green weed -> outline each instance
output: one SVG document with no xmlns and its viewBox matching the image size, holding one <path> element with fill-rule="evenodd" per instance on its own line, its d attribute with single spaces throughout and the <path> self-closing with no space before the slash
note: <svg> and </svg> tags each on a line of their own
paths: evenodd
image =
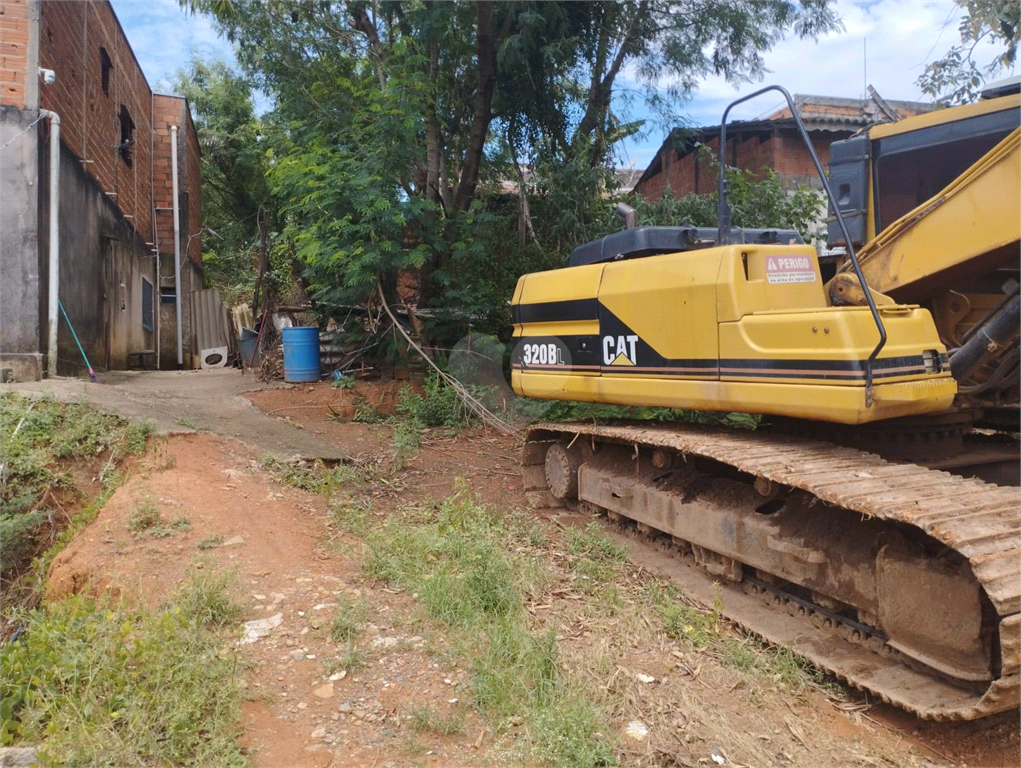
<svg viewBox="0 0 1021 768">
<path fill-rule="evenodd" d="M 0 742 L 6 745 L 24 742 L 39 744 L 43 764 L 76 765 L 140 765 L 225 766 L 246 764 L 238 746 L 241 694 L 235 656 L 222 657 L 218 618 L 204 610 L 205 602 L 184 597 L 176 604 L 154 611 L 75 596 L 17 616 L 26 629 L 18 640 L 0 648 Z"/>
<path fill-rule="evenodd" d="M 412 419 L 396 422 L 393 429 L 393 440 L 394 448 L 391 458 L 391 468 L 395 471 L 399 471 L 405 467 L 409 458 L 418 450 L 421 442 L 421 423 Z"/>
<path fill-rule="evenodd" d="M 116 469 L 124 459 L 145 450 L 147 438 L 152 429 L 150 423 L 132 424 L 82 404 L 66 404 L 47 398 L 33 400 L 11 392 L 0 394 L 0 444 L 4 445 L 0 463 L 0 553 L 4 573 L 23 564 L 39 550 L 38 533 L 45 522 L 56 521 L 67 522 L 67 517 L 61 513 L 52 492 L 78 493 L 73 477 L 60 469 L 66 464 L 94 458 L 107 459 L 99 471 L 100 482 L 106 487 L 117 480 Z"/>
<path fill-rule="evenodd" d="M 147 497 L 131 513 L 128 524 L 128 530 L 134 534 L 152 533 L 156 529 L 162 529 L 164 520 L 155 502 L 151 497 Z"/>
<path fill-rule="evenodd" d="M 369 520 L 371 508 L 369 504 L 348 499 L 331 501 L 330 513 L 337 524 L 341 529 L 354 535 L 361 537 L 366 535 L 369 529 Z"/>
<path fill-rule="evenodd" d="M 360 486 L 370 481 L 374 476 L 374 469 L 370 466 L 342 463 L 330 468 L 321 461 L 287 463 L 267 455 L 262 462 L 262 467 L 273 475 L 275 479 L 281 483 L 330 498 L 340 489 L 352 486 Z"/>
<path fill-rule="evenodd" d="M 432 617 L 466 632 L 459 652 L 468 657 L 473 676 L 471 687 L 474 704 L 503 720 L 520 715 L 525 721 L 525 762 L 577 765 L 609 765 L 615 760 L 613 745 L 602 735 L 609 732 L 603 714 L 579 686 L 565 676 L 553 632 L 529 632 L 522 603 L 529 576 L 516 546 L 532 535 L 527 528 L 514 526 L 484 507 L 474 504 L 462 483 L 457 493 L 434 508 L 400 519 L 392 518 L 368 538 L 367 572 L 416 596 Z M 421 714 L 423 730 L 429 727 L 428 715 Z M 601 544 L 592 544 L 592 551 L 606 552 Z"/>
<path fill-rule="evenodd" d="M 438 376 L 432 374 L 423 381 L 423 394 L 419 394 L 409 387 L 402 388 L 397 405 L 397 411 L 404 419 L 414 421 L 426 427 L 462 427 L 472 424 L 472 417 L 456 391 L 442 382 Z"/>
<path fill-rule="evenodd" d="M 364 650 L 358 648 L 353 642 L 349 642 L 344 647 L 339 654 L 336 659 L 330 666 L 330 673 L 341 671 L 351 672 L 365 665 L 368 655 Z"/>
<path fill-rule="evenodd" d="M 427 706 L 412 708 L 408 714 L 411 720 L 411 726 L 415 733 L 427 732 L 440 736 L 448 736 L 462 733 L 464 728 L 464 716 L 456 712 L 444 715 Z"/>
<path fill-rule="evenodd" d="M 338 644 L 352 643 L 367 617 L 367 611 L 364 603 L 342 596 L 338 599 L 331 627 L 331 638 Z"/>
<path fill-rule="evenodd" d="M 176 602 L 181 611 L 204 625 L 223 627 L 234 625 L 241 620 L 245 612 L 245 607 L 230 598 L 229 587 L 236 575 L 233 569 L 215 574 L 194 573 L 178 594 Z"/>
</svg>

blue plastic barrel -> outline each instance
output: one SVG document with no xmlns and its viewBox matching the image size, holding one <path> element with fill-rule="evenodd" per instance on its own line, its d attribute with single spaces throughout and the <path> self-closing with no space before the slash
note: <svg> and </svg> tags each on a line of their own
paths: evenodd
<svg viewBox="0 0 1021 768">
<path fill-rule="evenodd" d="M 319 381 L 321 373 L 320 360 L 319 327 L 292 327 L 282 329 L 284 374 L 285 381 L 294 383 Z"/>
</svg>

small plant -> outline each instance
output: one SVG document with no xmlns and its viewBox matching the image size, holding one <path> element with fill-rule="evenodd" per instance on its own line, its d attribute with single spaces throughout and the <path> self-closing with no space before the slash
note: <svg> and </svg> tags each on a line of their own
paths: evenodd
<svg viewBox="0 0 1021 768">
<path fill-rule="evenodd" d="M 348 390 L 354 387 L 356 380 L 355 375 L 348 373 L 349 374 L 337 375 L 336 372 L 332 382 L 332 387 L 342 389 Z"/>
<path fill-rule="evenodd" d="M 402 389 L 397 405 L 397 412 L 406 419 L 415 421 L 426 427 L 462 427 L 470 424 L 472 419 L 457 391 L 443 383 L 437 375 L 431 375 L 423 381 L 424 394 L 420 395 L 409 387 Z"/>
<path fill-rule="evenodd" d="M 413 707 L 409 713 L 412 729 L 417 733 L 428 732 L 440 736 L 449 736 L 462 733 L 464 728 L 464 717 L 459 713 L 453 712 L 446 716 L 427 706 Z"/>
<path fill-rule="evenodd" d="M 355 411 L 352 417 L 352 421 L 360 423 L 374 424 L 386 421 L 387 417 L 382 414 L 370 405 L 366 403 L 358 406 Z"/>
<path fill-rule="evenodd" d="M 397 423 L 394 428 L 393 435 L 394 450 L 392 455 L 391 466 L 394 471 L 399 471 L 405 467 L 409 458 L 418 450 L 421 442 L 421 424 L 413 420 L 405 420 Z"/>
<path fill-rule="evenodd" d="M 330 673 L 342 671 L 351 672 L 365 665 L 367 658 L 367 654 L 364 650 L 360 649 L 353 643 L 348 643 L 330 666 Z"/>
<path fill-rule="evenodd" d="M 197 574 L 193 575 L 178 594 L 177 605 L 182 612 L 201 624 L 218 627 L 234 626 L 244 616 L 245 608 L 231 599 L 228 593 L 228 588 L 236 576 L 232 570 L 215 575 Z"/>
<path fill-rule="evenodd" d="M 331 627 L 331 637 L 337 644 L 352 643 L 366 618 L 366 610 L 364 604 L 354 601 L 349 598 L 340 596 Z"/>
<path fill-rule="evenodd" d="M 147 496 L 132 512 L 128 524 L 128 530 L 136 535 L 150 534 L 163 529 L 163 518 L 155 502 L 151 497 Z"/>
</svg>

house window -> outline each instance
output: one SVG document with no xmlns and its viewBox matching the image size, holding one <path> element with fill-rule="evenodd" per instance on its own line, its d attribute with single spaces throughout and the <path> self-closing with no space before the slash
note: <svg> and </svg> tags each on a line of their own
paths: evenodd
<svg viewBox="0 0 1021 768">
<path fill-rule="evenodd" d="M 143 330 L 151 332 L 154 330 L 154 290 L 153 285 L 144 275 L 142 278 L 142 324 Z"/>
<path fill-rule="evenodd" d="M 101 73 L 101 80 L 103 93 L 109 96 L 110 74 L 113 68 L 113 63 L 104 47 L 100 47 Z"/>
<path fill-rule="evenodd" d="M 120 106 L 119 118 L 121 131 L 121 139 L 118 148 L 120 156 L 130 168 L 132 164 L 134 137 L 134 133 L 135 125 L 126 107 L 123 105 Z"/>
</svg>

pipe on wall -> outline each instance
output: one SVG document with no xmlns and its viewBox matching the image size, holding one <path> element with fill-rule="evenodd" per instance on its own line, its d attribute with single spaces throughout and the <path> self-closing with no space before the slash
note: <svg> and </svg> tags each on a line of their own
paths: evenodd
<svg viewBox="0 0 1021 768">
<path fill-rule="evenodd" d="M 47 375 L 52 378 L 57 376 L 57 364 L 59 285 L 59 184 L 60 162 L 60 116 L 55 112 L 48 110 L 40 110 L 40 116 L 49 120 L 50 126 L 49 211 L 49 233 L 48 316 Z"/>
<path fill-rule="evenodd" d="M 177 362 L 178 369 L 183 369 L 183 342 L 182 309 L 181 259 L 180 246 L 180 220 L 178 176 L 178 154 L 177 150 L 178 126 L 174 125 L 171 128 L 171 154 L 172 176 L 173 212 L 175 271 L 175 300 L 176 322 Z"/>
</svg>

